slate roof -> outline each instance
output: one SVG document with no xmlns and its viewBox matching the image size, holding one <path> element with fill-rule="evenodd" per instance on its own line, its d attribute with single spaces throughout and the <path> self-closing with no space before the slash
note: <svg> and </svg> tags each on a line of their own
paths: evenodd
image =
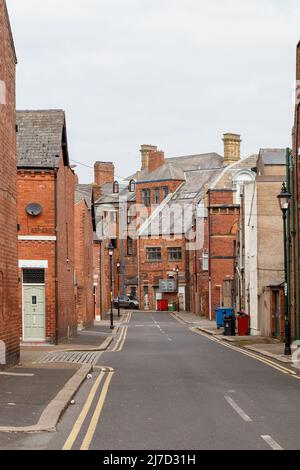
<svg viewBox="0 0 300 470">
<path fill-rule="evenodd" d="M 187 171 L 202 169 L 206 169 L 217 168 L 222 166 L 224 160 L 222 156 L 214 152 L 211 153 L 199 154 L 175 157 L 165 159 L 166 164 L 151 173 L 147 170 L 144 170 L 133 175 L 127 178 L 129 180 L 133 178 L 138 180 L 138 182 L 153 181 L 157 181 L 167 179 L 172 180 L 176 179 L 185 181 L 184 173 Z"/>
<path fill-rule="evenodd" d="M 150 234 L 154 236 L 174 234 L 175 235 L 187 234 L 191 228 L 193 220 L 192 214 L 195 208 L 204 196 L 207 186 L 213 182 L 222 172 L 224 168 L 220 167 L 219 168 L 201 169 L 186 172 L 186 181 L 176 190 L 174 194 L 170 194 L 145 222 L 139 232 L 139 236 L 144 237 Z M 169 213 L 173 213 L 173 217 L 169 218 Z M 185 217 L 181 216 L 185 213 Z"/>
<path fill-rule="evenodd" d="M 120 193 L 116 194 L 113 193 L 113 183 L 106 183 L 101 186 L 101 194 L 100 198 L 96 201 L 96 205 L 105 204 L 110 204 L 119 203 L 119 201 L 120 197 L 125 198 L 129 202 L 134 202 L 136 199 L 136 194 L 128 191 L 128 186 L 127 188 L 128 183 L 127 182 L 126 187 L 122 187 L 122 183 L 120 183 Z"/>
<path fill-rule="evenodd" d="M 256 167 L 258 158 L 258 155 L 252 155 L 248 157 L 240 160 L 231 165 L 224 168 L 222 172 L 214 183 L 210 187 L 210 189 L 232 189 L 233 185 L 233 179 L 235 175 L 239 173 L 242 169 L 249 170 Z"/>
<path fill-rule="evenodd" d="M 185 177 L 183 169 L 179 166 L 171 163 L 166 163 L 152 172 L 146 171 L 142 173 L 140 180 L 139 178 L 138 183 L 149 181 L 153 182 L 157 181 L 172 180 L 180 180 L 184 181 Z"/>
<path fill-rule="evenodd" d="M 18 128 L 17 137 L 17 162 L 18 168 L 57 168 L 59 165 L 59 158 L 56 157 L 60 155 L 63 141 L 66 143 L 65 114 L 63 110 L 40 110 L 36 111 L 17 111 L 17 124 Z"/>
<path fill-rule="evenodd" d="M 179 165 L 186 170 L 201 169 L 209 169 L 213 167 L 219 167 L 223 162 L 223 157 L 215 152 L 210 153 L 200 154 L 186 156 L 182 156 L 170 158 L 166 159 L 166 162 L 174 164 Z"/>
<path fill-rule="evenodd" d="M 264 165 L 284 165 L 286 162 L 286 149 L 278 149 L 273 148 L 273 149 L 266 148 L 260 150 L 259 156 L 262 160 Z"/>
<path fill-rule="evenodd" d="M 83 200 L 85 200 L 89 209 L 93 208 L 92 207 L 93 188 L 93 184 L 78 184 L 76 188 L 75 195 L 75 203 L 79 203 Z"/>
</svg>

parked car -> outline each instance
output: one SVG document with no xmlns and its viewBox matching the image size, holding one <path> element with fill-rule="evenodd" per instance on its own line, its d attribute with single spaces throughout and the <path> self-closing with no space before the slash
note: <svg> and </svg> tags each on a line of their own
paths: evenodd
<svg viewBox="0 0 300 470">
<path fill-rule="evenodd" d="M 128 297 L 130 296 L 124 295 L 118 299 L 118 297 L 114 298 L 114 307 L 117 308 L 119 307 L 119 302 L 120 304 L 120 308 L 127 309 L 138 310 L 139 308 L 139 304 L 138 300 Z"/>
</svg>

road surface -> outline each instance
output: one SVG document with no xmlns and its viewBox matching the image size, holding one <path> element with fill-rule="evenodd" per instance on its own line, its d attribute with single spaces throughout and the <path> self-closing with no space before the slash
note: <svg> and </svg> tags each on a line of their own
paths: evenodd
<svg viewBox="0 0 300 470">
<path fill-rule="evenodd" d="M 209 450 L 224 449 L 263 450 L 300 449 L 300 380 L 273 366 L 225 346 L 203 335 L 197 334 L 186 325 L 179 322 L 169 313 L 133 312 L 129 323 L 122 326 L 118 339 L 99 359 L 92 378 L 85 383 L 77 394 L 74 406 L 70 406 L 59 425 L 57 433 L 28 436 L 20 436 L 0 441 L 2 447 L 23 449 L 142 450 Z"/>
</svg>

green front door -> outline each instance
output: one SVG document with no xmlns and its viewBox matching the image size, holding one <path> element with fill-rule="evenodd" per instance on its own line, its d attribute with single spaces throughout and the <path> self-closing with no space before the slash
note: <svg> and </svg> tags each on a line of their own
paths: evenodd
<svg viewBox="0 0 300 470">
<path fill-rule="evenodd" d="M 24 341 L 45 341 L 45 286 L 29 285 L 23 285 L 23 309 L 24 321 L 23 319 L 24 327 Z"/>
</svg>

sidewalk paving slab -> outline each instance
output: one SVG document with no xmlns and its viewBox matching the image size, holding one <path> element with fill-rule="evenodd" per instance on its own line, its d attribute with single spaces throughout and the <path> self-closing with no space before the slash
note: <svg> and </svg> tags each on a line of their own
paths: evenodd
<svg viewBox="0 0 300 470">
<path fill-rule="evenodd" d="M 11 373 L 15 375 L 0 375 L 0 405 L 1 409 L 0 418 L 0 432 L 31 432 L 54 431 L 59 420 L 62 414 L 81 385 L 86 378 L 87 374 L 92 370 L 92 365 L 87 365 L 81 366 L 68 364 L 58 365 L 53 366 L 34 367 L 30 368 L 16 367 L 4 371 L 7 374 Z"/>
<path fill-rule="evenodd" d="M 33 344 L 22 344 L 21 349 L 21 356 L 20 365 L 6 370 L 0 373 L 0 432 L 9 433 L 53 431 L 63 413 L 87 376 L 93 369 L 92 364 L 80 364 L 65 362 L 60 363 L 56 362 L 43 363 L 43 357 L 49 353 L 105 351 L 114 339 L 121 324 L 116 322 L 116 329 L 111 332 L 109 322 L 97 322 L 94 326 L 78 332 L 76 336 L 59 345 Z"/>
<path fill-rule="evenodd" d="M 218 330 L 215 321 L 211 321 L 206 318 L 200 317 L 190 312 L 178 312 L 174 315 L 180 320 L 194 328 L 196 328 L 200 331 L 206 334 L 216 336 L 221 340 L 227 342 L 269 358 L 272 358 L 283 363 L 292 365 L 293 363 L 292 357 L 284 355 L 284 344 L 278 340 L 273 338 L 261 336 L 244 336 L 224 337 L 222 329 Z"/>
</svg>

